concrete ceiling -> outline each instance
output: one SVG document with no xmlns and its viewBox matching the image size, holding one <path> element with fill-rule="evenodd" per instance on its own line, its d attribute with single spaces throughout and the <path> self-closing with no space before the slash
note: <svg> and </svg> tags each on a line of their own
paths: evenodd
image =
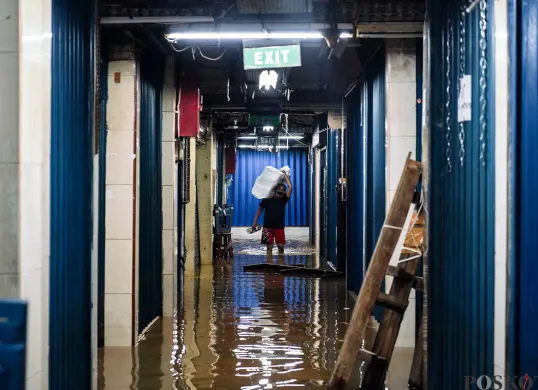
<svg viewBox="0 0 538 390">
<path fill-rule="evenodd" d="M 326 41 L 301 42 L 302 67 L 279 71 L 281 81 L 285 73 L 287 85 L 280 84 L 276 91 L 261 94 L 257 87 L 260 71 L 244 71 L 242 61 L 242 42 L 178 42 L 172 45 L 163 38 L 168 25 L 156 23 L 131 23 L 139 18 L 192 16 L 213 18 L 217 24 L 258 23 L 324 23 L 330 25 L 338 23 L 354 23 L 422 22 L 424 13 L 424 1 L 404 0 L 379 1 L 365 0 L 136 0 L 102 0 L 102 17 L 130 18 L 129 24 L 104 25 L 103 38 L 115 43 L 135 41 L 141 50 L 156 50 L 179 57 L 182 71 L 199 81 L 205 108 L 219 111 L 316 112 L 339 106 L 344 92 L 362 70 L 365 63 L 379 47 L 382 41 L 377 39 L 350 40 L 347 47 L 340 58 L 330 57 Z M 283 93 L 288 89 L 292 91 L 289 97 Z"/>
</svg>

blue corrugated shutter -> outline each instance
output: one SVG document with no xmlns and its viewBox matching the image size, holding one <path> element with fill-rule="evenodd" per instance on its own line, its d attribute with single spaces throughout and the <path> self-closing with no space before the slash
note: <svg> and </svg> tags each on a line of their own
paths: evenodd
<svg viewBox="0 0 538 390">
<path fill-rule="evenodd" d="M 94 8 L 93 1 L 80 2 L 67 0 L 52 0 L 51 146 L 50 219 L 50 308 L 49 339 L 49 388 L 56 390 L 91 389 L 91 254 L 92 226 L 93 139 L 93 82 Z"/>
<path fill-rule="evenodd" d="M 380 50 L 369 65 L 365 79 L 348 98 L 348 115 L 349 137 L 348 141 L 349 155 L 348 183 L 349 195 L 348 209 L 349 214 L 348 229 L 348 289 L 358 292 L 362 283 L 364 272 L 373 252 L 385 218 L 386 204 L 385 181 L 385 91 L 384 50 Z M 376 307 L 376 315 L 381 313 L 380 309 Z"/>
<path fill-rule="evenodd" d="M 386 209 L 385 172 L 386 159 L 385 154 L 385 83 L 384 60 L 384 50 L 381 50 L 378 62 L 373 62 L 372 67 L 376 70 L 367 78 L 368 92 L 363 101 L 367 99 L 369 108 L 366 113 L 366 124 L 367 128 L 366 143 L 366 205 L 366 242 L 365 261 L 369 262 L 375 248 L 377 240 L 384 222 Z"/>
<path fill-rule="evenodd" d="M 140 334 L 156 317 L 162 316 L 162 191 L 162 174 L 161 170 L 162 158 L 162 96 L 164 65 L 163 59 L 158 55 L 150 53 L 143 53 L 140 58 L 140 144 L 139 225 L 139 314 L 138 329 Z"/>
<path fill-rule="evenodd" d="M 310 167 L 308 163 L 308 149 L 298 149 L 284 150 L 277 155 L 266 151 L 258 151 L 246 149 L 238 149 L 237 156 L 236 172 L 229 193 L 230 198 L 227 202 L 234 205 L 234 211 L 233 226 L 251 226 L 254 215 L 259 206 L 260 201 L 253 196 L 251 191 L 256 179 L 267 165 L 279 168 L 288 165 L 291 169 L 291 178 L 293 185 L 293 194 L 288 204 L 286 212 L 286 226 L 308 226 L 308 211 L 310 195 L 309 191 L 310 185 Z M 263 224 L 263 215 L 259 222 Z"/>
<path fill-rule="evenodd" d="M 337 213 L 337 204 L 338 158 L 338 150 L 337 139 L 338 131 L 335 129 L 329 129 L 327 136 L 327 179 L 325 183 L 326 187 L 327 203 L 327 252 L 326 250 L 327 256 L 326 260 L 332 262 L 333 264 L 337 264 Z"/>
<path fill-rule="evenodd" d="M 431 156 L 429 199 L 430 230 L 429 245 L 429 328 L 428 374 L 430 388 L 451 390 L 464 387 L 464 375 L 493 375 L 494 226 L 494 174 L 493 61 L 491 43 L 493 30 L 492 1 L 488 1 L 485 9 L 479 3 L 472 12 L 466 12 L 466 2 L 438 2 L 433 3 L 432 14 L 436 19 L 431 21 L 432 67 Z M 472 119 L 460 127 L 457 120 L 458 82 L 463 64 L 465 73 L 472 76 Z M 487 26 L 487 32 L 482 36 L 481 27 Z M 462 24 L 465 28 L 465 36 L 460 34 Z M 479 20 L 487 16 L 487 23 Z"/>
<path fill-rule="evenodd" d="M 520 108 L 520 117 L 513 121 L 512 128 L 516 132 L 513 153 L 515 172 L 513 185 L 516 189 L 513 199 L 515 200 L 513 247 L 512 262 L 511 285 L 513 301 L 511 308 L 512 313 L 510 324 L 512 328 L 510 339 L 513 345 L 510 350 L 512 375 L 530 374 L 533 378 L 538 368 L 538 361 L 536 349 L 538 342 L 538 334 L 534 328 L 538 320 L 538 288 L 534 278 L 538 273 L 538 262 L 536 258 L 538 247 L 535 224 L 538 219 L 538 205 L 536 200 L 538 192 L 538 119 L 536 114 L 538 110 L 538 53 L 536 47 L 538 36 L 538 28 L 536 24 L 538 17 L 538 2 L 520 2 L 521 34 L 517 34 L 514 24 L 510 27 L 513 49 L 518 45 L 517 39 L 521 39 L 520 46 L 521 52 L 511 56 L 510 61 L 513 72 L 511 76 L 515 85 L 512 89 L 511 97 L 512 105 L 511 113 L 516 113 L 519 104 Z M 512 19 L 515 10 L 512 4 Z M 522 80 L 517 85 L 517 79 Z"/>
<path fill-rule="evenodd" d="M 102 54 L 106 54 L 106 50 L 102 50 L 101 54 L 103 57 L 101 64 L 99 85 L 100 91 L 100 120 L 98 160 L 99 161 L 98 190 L 98 241 L 97 245 L 98 257 L 98 279 L 97 283 L 98 293 L 97 311 L 98 331 L 98 347 L 104 347 L 104 335 L 105 277 L 105 248 L 106 228 L 105 224 L 106 208 L 106 148 L 107 136 L 106 111 L 108 96 L 108 59 Z"/>
<path fill-rule="evenodd" d="M 348 268 L 347 283 L 348 289 L 357 292 L 359 291 L 364 276 L 363 267 L 363 250 L 364 246 L 363 242 L 364 204 L 364 164 L 363 141 L 364 135 L 362 123 L 361 99 L 362 89 L 359 85 L 349 97 L 347 101 L 347 123 L 348 129 L 347 133 L 348 165 L 348 226 L 347 230 L 348 238 L 347 260 Z"/>
</svg>

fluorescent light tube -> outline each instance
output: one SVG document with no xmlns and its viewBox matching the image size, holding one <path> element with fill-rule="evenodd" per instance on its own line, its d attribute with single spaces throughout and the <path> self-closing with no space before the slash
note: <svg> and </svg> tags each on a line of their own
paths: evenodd
<svg viewBox="0 0 538 390">
<path fill-rule="evenodd" d="M 323 34 L 319 32 L 291 32 L 276 32 L 272 33 L 262 32 L 180 32 L 167 34 L 166 38 L 170 40 L 233 40 L 256 39 L 323 39 Z M 339 38 L 352 38 L 352 34 L 348 33 L 341 33 Z"/>
</svg>

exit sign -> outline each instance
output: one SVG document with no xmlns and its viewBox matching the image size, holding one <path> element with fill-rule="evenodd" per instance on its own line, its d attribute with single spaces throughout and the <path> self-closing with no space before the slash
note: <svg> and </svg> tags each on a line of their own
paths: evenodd
<svg viewBox="0 0 538 390">
<path fill-rule="evenodd" d="M 260 47 L 250 48 L 243 48 L 244 66 L 244 70 L 253 69 L 265 69 L 291 67 L 301 67 L 301 54 L 300 45 L 291 45 L 287 46 Z"/>
<path fill-rule="evenodd" d="M 277 137 L 258 137 L 258 144 L 260 145 L 277 146 L 278 144 L 279 138 Z"/>
</svg>

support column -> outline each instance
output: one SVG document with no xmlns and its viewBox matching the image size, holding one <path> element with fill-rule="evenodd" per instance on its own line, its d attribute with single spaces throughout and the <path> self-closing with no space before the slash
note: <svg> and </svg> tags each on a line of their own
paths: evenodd
<svg viewBox="0 0 538 390">
<path fill-rule="evenodd" d="M 189 170 L 189 181 L 188 185 L 190 189 L 190 201 L 185 206 L 185 237 L 186 255 L 185 272 L 186 276 L 194 274 L 195 266 L 195 223 L 196 193 L 197 152 L 196 143 L 196 138 L 190 137 L 186 141 L 189 145 L 189 152 L 190 156 L 188 164 Z M 187 165 L 187 160 L 184 161 Z"/>
<path fill-rule="evenodd" d="M 174 139 L 175 109 L 176 95 L 174 79 L 174 57 L 168 57 L 166 62 L 163 93 L 162 116 L 163 120 L 162 131 L 162 199 L 163 221 L 162 233 L 163 241 L 163 316 L 172 318 L 174 311 L 173 289 L 174 283 L 174 214 L 174 186 L 175 180 L 174 175 L 175 160 Z"/>
<path fill-rule="evenodd" d="M 108 129 L 107 142 L 106 205 L 105 304 L 105 346 L 131 346 L 136 329 L 135 319 L 138 303 L 136 296 L 136 273 L 135 242 L 136 206 L 135 202 L 136 194 L 136 155 L 137 151 L 136 138 L 136 88 L 137 84 L 136 65 L 134 59 L 109 62 L 108 84 L 107 121 Z"/>
<path fill-rule="evenodd" d="M 386 170 L 386 186 L 387 212 L 389 208 L 395 193 L 404 167 L 407 154 L 412 151 L 412 158 L 415 158 L 417 137 L 416 98 L 416 41 L 411 39 L 390 39 L 385 41 L 386 49 Z M 410 298 L 410 302 L 400 329 L 397 346 L 410 347 L 415 347 L 415 293 L 413 289 Z M 387 277 L 385 290 L 390 291 L 392 277 Z M 391 259 L 391 265 L 397 264 L 397 258 Z"/>
<path fill-rule="evenodd" d="M 199 146 L 197 150 L 196 161 L 197 200 L 198 204 L 198 213 L 200 252 L 201 265 L 212 265 L 213 249 L 213 220 L 214 190 L 216 179 L 215 155 L 214 144 L 214 136 L 212 130 L 212 124 L 207 130 L 208 133 L 203 145 Z"/>
<path fill-rule="evenodd" d="M 26 388 L 39 390 L 48 388 L 49 301 L 50 228 L 50 148 L 51 126 L 51 0 L 30 0 L 21 8 L 18 0 L 1 0 L 0 5 L 0 218 L 0 298 L 20 298 L 28 301 Z"/>
</svg>

